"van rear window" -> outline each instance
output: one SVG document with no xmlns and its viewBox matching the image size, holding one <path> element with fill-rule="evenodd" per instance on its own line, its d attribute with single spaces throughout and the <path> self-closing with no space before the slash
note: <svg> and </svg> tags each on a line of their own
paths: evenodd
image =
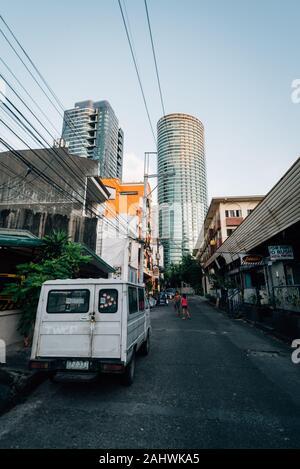
<svg viewBox="0 0 300 469">
<path fill-rule="evenodd" d="M 118 309 L 118 291 L 115 289 L 101 289 L 99 293 L 99 312 L 102 313 L 116 313 Z"/>
<path fill-rule="evenodd" d="M 133 314 L 137 312 L 138 312 L 137 290 L 137 288 L 129 286 L 128 289 L 128 296 L 129 310 L 129 314 Z"/>
<path fill-rule="evenodd" d="M 47 308 L 47 313 L 51 314 L 68 313 L 87 313 L 89 309 L 90 291 L 86 289 L 80 289 L 76 290 L 53 290 L 49 291 L 48 297 Z"/>
<path fill-rule="evenodd" d="M 138 290 L 139 311 L 143 311 L 145 308 L 145 300 L 144 289 L 140 288 Z"/>
</svg>

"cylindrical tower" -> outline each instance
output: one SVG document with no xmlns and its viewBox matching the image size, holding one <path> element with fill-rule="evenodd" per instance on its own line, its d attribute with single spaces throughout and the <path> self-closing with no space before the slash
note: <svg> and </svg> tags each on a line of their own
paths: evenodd
<svg viewBox="0 0 300 469">
<path fill-rule="evenodd" d="M 207 192 L 206 169 L 204 145 L 204 127 L 200 120 L 190 115 L 179 113 L 174 113 L 162 117 L 157 123 L 158 137 L 158 176 L 159 230 L 161 240 L 164 247 L 164 258 L 165 267 L 180 262 L 185 254 L 191 253 L 195 245 L 207 211 Z M 169 173 L 174 170 L 174 174 L 170 176 L 163 176 L 165 172 Z"/>
</svg>

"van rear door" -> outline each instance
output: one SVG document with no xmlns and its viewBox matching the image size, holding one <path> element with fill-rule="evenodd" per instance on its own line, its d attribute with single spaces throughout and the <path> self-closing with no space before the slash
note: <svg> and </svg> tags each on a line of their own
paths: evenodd
<svg viewBox="0 0 300 469">
<path fill-rule="evenodd" d="M 44 287 L 43 305 L 42 306 L 43 311 L 41 319 L 37 349 L 37 357 L 90 357 L 92 352 L 92 336 L 91 332 L 94 307 L 95 287 L 92 285 L 67 285 L 48 285 Z"/>
<path fill-rule="evenodd" d="M 121 358 L 121 349 L 122 331 L 121 324 L 123 304 L 124 299 L 123 284 L 107 284 L 103 285 L 95 285 L 95 321 L 92 334 L 92 358 Z"/>
</svg>

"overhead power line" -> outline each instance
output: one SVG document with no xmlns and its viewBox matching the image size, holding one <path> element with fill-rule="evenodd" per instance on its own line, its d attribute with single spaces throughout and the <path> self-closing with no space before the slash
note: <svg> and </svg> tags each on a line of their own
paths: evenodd
<svg viewBox="0 0 300 469">
<path fill-rule="evenodd" d="M 27 182 L 32 186 L 33 181 L 39 177 L 41 179 L 48 184 L 57 191 L 66 197 L 72 202 L 76 202 L 82 205 L 84 201 L 84 196 L 80 195 L 80 199 L 71 194 L 56 183 L 50 178 L 44 174 L 33 165 L 32 166 L 32 171 L 38 174 Z M 28 165 L 29 163 L 24 156 L 19 151 L 15 150 L 0 137 L 0 143 L 6 147 L 15 156 L 23 163 Z M 121 235 L 126 236 L 128 232 L 121 231 L 119 226 L 113 224 L 112 220 L 105 218 L 105 222 Z M 91 212 L 96 218 L 100 219 L 104 219 L 104 217 L 90 207 L 87 206 L 87 210 Z M 22 188 L 18 193 L 14 193 L 9 199 L 3 200 L 0 203 L 6 203 L 19 196 L 22 191 Z M 131 236 L 127 236 L 133 240 L 137 240 L 138 239 Z M 36 154 L 36 150 L 31 150 L 32 152 Z M 27 174 L 23 178 L 27 177 L 29 173 L 27 170 Z M 0 166 L 3 164 L 0 160 Z"/>
<path fill-rule="evenodd" d="M 152 123 L 147 103 L 142 83 L 138 67 L 133 48 L 128 29 L 123 10 L 120 0 L 118 0 L 118 2 L 123 22 L 126 34 L 127 39 L 130 49 L 131 54 L 133 61 L 139 84 L 142 95 L 143 100 L 147 115 L 147 116 L 151 130 L 155 144 L 155 146 L 157 145 L 156 140 L 155 134 Z"/>
<path fill-rule="evenodd" d="M 24 124 L 21 120 L 15 113 L 15 112 L 4 103 L 2 103 L 2 108 L 3 106 L 5 113 L 9 112 L 10 117 L 25 131 L 41 145 L 44 143 L 39 139 L 42 139 L 48 146 L 48 143 L 32 124 L 12 102 L 7 98 L 6 99 L 7 101 L 14 110 L 25 120 L 26 124 Z M 65 163 L 58 153 L 57 148 L 46 148 L 46 151 L 51 155 L 52 159 L 48 163 L 44 161 L 46 164 L 45 169 L 51 165 L 52 169 L 58 177 L 59 176 L 66 184 L 68 183 L 63 176 L 54 169 L 52 164 L 54 159 L 53 157 L 58 156 L 58 158 L 55 158 L 58 164 L 60 164 L 64 169 L 70 170 L 71 168 L 67 165 L 64 167 Z M 115 215 L 115 217 L 120 226 L 126 230 L 130 229 L 129 222 L 119 215 Z M 13 90 L 12 90 L 26 107 L 32 113 L 31 109 L 30 109 L 18 94 Z M 42 123 L 37 118 L 38 122 L 43 126 L 45 130 L 49 133 Z M 82 178 L 78 180 L 81 185 L 82 182 Z M 23 140 L 20 141 L 26 145 L 26 142 Z M 79 176 L 76 172 L 75 176 Z M 82 195 L 77 192 L 80 197 Z M 29 130 L 28 124 L 31 128 Z M 38 137 L 34 134 L 36 133 Z M 21 138 L 18 136 L 19 140 Z M 29 150 L 31 148 L 28 146 Z M 34 179 L 38 178 L 36 176 Z M 33 114 L 35 118 L 36 116 Z"/>
<path fill-rule="evenodd" d="M 156 74 L 158 85 L 160 97 L 161 105 L 162 105 L 163 115 L 166 115 L 165 108 L 162 91 L 160 79 L 159 74 L 157 61 L 155 49 L 152 32 L 149 14 L 147 3 L 147 0 L 144 0 L 145 7 L 149 32 L 151 41 L 152 50 L 155 66 Z"/>
<path fill-rule="evenodd" d="M 2 16 L 0 14 L 0 18 L 34 69 L 38 76 L 46 87 L 60 108 L 64 111 L 63 106 L 54 92 L 36 66 L 33 61 Z M 22 117 L 33 130 L 29 129 L 28 125 L 24 124 L 11 109 L 6 106 L 5 112 L 9 111 L 12 115 L 13 120 L 17 122 L 19 126 L 40 144 L 42 144 L 40 137 L 48 144 L 46 141 L 37 130 L 10 100 L 9 103 Z M 1 33 L 19 59 L 35 82 L 52 105 L 60 115 L 62 115 L 56 105 L 52 101 L 24 61 L 11 42 L 0 28 Z M 2 62 L 17 82 L 30 98 L 47 120 L 49 120 L 38 104 L 32 98 L 20 81 L 4 61 L 1 59 Z M 49 131 L 45 127 L 24 101 L 9 84 L 7 80 L 5 80 L 12 90 L 23 104 L 35 118 L 48 134 L 51 135 Z M 125 229 L 130 229 L 129 222 L 119 215 L 117 215 L 116 220 L 124 229 L 124 223 L 128 226 Z M 30 150 L 34 152 L 30 146 L 14 132 L 13 132 Z M 60 157 L 55 148 L 49 148 L 48 151 Z M 77 131 L 71 120 L 67 123 Z M 47 163 L 43 171 L 51 164 L 53 160 Z M 61 159 L 57 160 L 61 165 L 62 163 Z M 73 174 L 78 178 L 78 172 Z M 39 173 L 34 179 L 40 177 Z M 62 176 L 61 178 L 65 183 L 66 181 Z M 78 166 L 79 170 L 81 174 L 81 168 Z M 39 137 L 36 137 L 35 133 L 37 133 Z M 125 222 L 121 224 L 121 219 Z M 72 167 L 68 169 L 72 171 Z"/>
<path fill-rule="evenodd" d="M 62 110 L 64 113 L 64 108 L 62 104 L 52 89 L 38 69 L 29 55 L 16 37 L 12 30 L 4 19 L 2 15 L 0 15 L 0 19 L 6 27 L 25 56 L 31 65 L 34 69 L 38 76 L 42 81 L 42 82 L 47 89 L 55 100 L 56 105 L 48 95 L 44 88 L 41 85 L 28 66 L 22 58 L 7 36 L 0 27 L 0 32 L 4 38 L 16 55 L 28 72 L 34 81 L 50 103 L 60 116 L 65 119 L 66 123 L 70 126 L 70 128 L 76 132 L 76 129 L 74 125 L 72 120 L 66 115 L 62 115 Z M 80 138 L 83 143 L 85 143 L 81 136 Z M 59 107 L 61 111 L 58 108 Z"/>
<path fill-rule="evenodd" d="M 52 127 L 59 137 L 60 133 L 56 128 L 43 110 L 32 96 L 26 89 L 21 82 L 14 73 L 4 60 L 0 57 L 0 60 L 5 67 L 13 77 L 18 84 L 23 90 L 31 101 L 36 106 L 39 111 L 44 117 Z M 6 82 L 7 83 L 3 76 L 1 76 Z"/>
</svg>

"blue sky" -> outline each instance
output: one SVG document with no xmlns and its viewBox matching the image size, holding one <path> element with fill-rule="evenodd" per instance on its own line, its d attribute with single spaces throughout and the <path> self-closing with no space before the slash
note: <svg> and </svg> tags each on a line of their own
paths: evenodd
<svg viewBox="0 0 300 469">
<path fill-rule="evenodd" d="M 299 46 L 300 34 L 298 20 L 300 16 L 300 2 L 296 0 L 147 0 L 156 48 L 165 103 L 166 112 L 185 112 L 197 116 L 205 126 L 206 151 L 209 196 L 263 194 L 270 189 L 300 154 L 300 104 L 293 104 L 291 98 L 291 82 L 300 76 Z M 125 177 L 141 179 L 143 152 L 155 149 L 127 43 L 117 0 L 91 0 L 87 2 L 75 0 L 1 0 L 1 13 L 12 28 L 66 108 L 72 107 L 75 101 L 87 99 L 110 101 L 125 132 Z M 125 0 L 141 75 L 154 126 L 162 114 L 150 45 L 143 0 Z M 5 45 L 4 40 L 0 39 L 1 54 L 19 76 L 32 95 L 40 102 L 51 120 L 61 129 L 61 118 L 50 106 Z"/>
</svg>

